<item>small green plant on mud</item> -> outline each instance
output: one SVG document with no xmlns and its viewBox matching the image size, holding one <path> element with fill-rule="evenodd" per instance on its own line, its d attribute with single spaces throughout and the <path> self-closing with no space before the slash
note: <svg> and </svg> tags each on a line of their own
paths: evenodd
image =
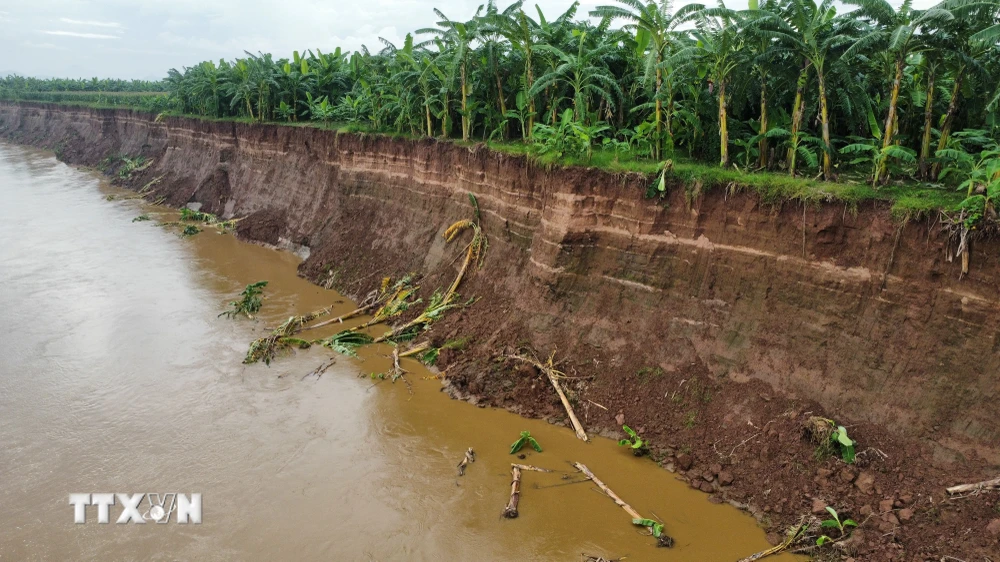
<svg viewBox="0 0 1000 562">
<path fill-rule="evenodd" d="M 805 430 L 810 436 L 812 441 L 817 445 L 816 454 L 818 459 L 829 455 L 836 454 L 847 464 L 853 464 L 855 460 L 855 448 L 856 442 L 849 437 L 845 426 L 836 424 L 833 420 L 819 417 L 811 417 L 806 421 Z"/>
<path fill-rule="evenodd" d="M 132 222 L 140 222 L 152 220 L 148 214 L 142 214 L 132 219 Z"/>
<path fill-rule="evenodd" d="M 619 446 L 626 446 L 631 448 L 633 454 L 638 457 L 644 456 L 649 453 L 648 445 L 647 442 L 642 439 L 635 430 L 626 425 L 623 425 L 623 431 L 629 435 L 630 439 L 621 439 L 618 443 Z"/>
<path fill-rule="evenodd" d="M 180 234 L 184 237 L 194 236 L 202 231 L 201 229 L 196 226 L 192 225 L 186 225 Z"/>
<path fill-rule="evenodd" d="M 259 281 L 255 283 L 248 284 L 240 294 L 238 300 L 230 302 L 231 309 L 223 312 L 218 315 L 219 317 L 224 316 L 231 318 L 241 315 L 245 315 L 248 319 L 253 319 L 255 314 L 261 309 L 263 302 L 263 288 L 269 283 L 266 281 Z"/>
<path fill-rule="evenodd" d="M 684 425 L 688 429 L 692 429 L 696 424 L 697 415 L 696 412 L 692 411 L 686 415 Z"/>
<path fill-rule="evenodd" d="M 515 454 L 523 448 L 527 444 L 531 446 L 536 452 L 542 452 L 542 448 L 538 442 L 532 437 L 528 431 L 522 431 L 519 438 L 510 446 L 510 454 Z"/>
<path fill-rule="evenodd" d="M 833 507 L 827 506 L 826 509 L 830 514 L 832 518 L 821 522 L 821 528 L 828 529 L 836 528 L 839 532 L 839 537 L 843 537 L 848 533 L 850 528 L 859 526 L 853 519 L 846 519 L 842 521 L 839 514 Z M 817 538 L 816 544 L 820 546 L 835 540 L 825 534 Z"/>
</svg>

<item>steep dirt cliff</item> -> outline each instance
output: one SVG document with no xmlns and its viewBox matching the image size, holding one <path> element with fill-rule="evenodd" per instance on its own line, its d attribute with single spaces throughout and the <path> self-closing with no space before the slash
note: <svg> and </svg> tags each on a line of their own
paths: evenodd
<svg viewBox="0 0 1000 562">
<path fill-rule="evenodd" d="M 577 379 L 570 383 L 587 427 L 610 430 L 625 421 L 653 440 L 657 455 L 699 487 L 751 505 L 777 524 L 812 508 L 814 497 L 841 505 L 860 517 L 888 498 L 896 513 L 873 514 L 868 541 L 855 548 L 868 556 L 912 560 L 997 547 L 996 539 L 983 531 L 993 506 L 968 503 L 962 516 L 941 519 L 942 486 L 987 476 L 1000 462 L 1000 243 L 975 244 L 968 277 L 947 259 L 947 243 L 932 217 L 899 224 L 883 204 L 763 205 L 753 193 L 707 185 L 692 200 L 683 186 L 673 186 L 666 201 L 643 198 L 650 178 L 584 169 L 541 169 L 522 158 L 446 142 L 333 133 L 316 129 L 151 117 L 142 113 L 27 104 L 0 104 L 0 135 L 14 141 L 52 148 L 67 162 L 93 166 L 111 154 L 143 155 L 155 161 L 134 183 L 146 186 L 173 206 L 196 202 L 212 213 L 243 218 L 240 235 L 271 244 L 291 243 L 312 249 L 301 273 L 357 297 L 371 289 L 382 276 L 417 271 L 427 274 L 424 287 L 443 286 L 455 274 L 459 249 L 446 245 L 440 234 L 448 223 L 472 216 L 468 193 L 477 197 L 491 246 L 483 269 L 470 276 L 461 293 L 483 299 L 434 328 L 436 340 L 468 340 L 442 353 L 441 364 L 457 393 L 533 415 L 561 418 L 559 404 L 536 371 L 494 360 L 505 348 L 526 347 L 544 356 L 555 349 Z M 809 411 L 845 422 L 864 453 L 857 468 L 811 457 L 812 446 L 797 435 Z M 975 529 L 973 538 L 956 538 L 965 527 Z"/>
</svg>

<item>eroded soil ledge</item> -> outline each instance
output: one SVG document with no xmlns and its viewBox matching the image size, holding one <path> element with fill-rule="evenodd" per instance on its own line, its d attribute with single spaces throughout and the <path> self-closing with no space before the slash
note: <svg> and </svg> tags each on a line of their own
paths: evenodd
<svg viewBox="0 0 1000 562">
<path fill-rule="evenodd" d="M 589 431 L 617 432 L 623 420 L 653 442 L 654 458 L 712 496 L 745 504 L 774 532 L 829 503 L 864 524 L 847 546 L 830 552 L 859 560 L 1000 560 L 1000 497 L 995 493 L 949 501 L 944 486 L 995 477 L 1000 470 L 1000 243 L 975 244 L 968 277 L 959 280 L 960 267 L 946 259 L 947 243 L 932 217 L 899 225 L 883 203 L 763 206 L 754 194 L 709 186 L 690 203 L 677 185 L 665 202 L 642 197 L 650 178 L 584 169 L 542 169 L 521 158 L 444 142 L 344 134 L 312 129 L 154 117 L 145 113 L 29 104 L 0 104 L 0 137 L 53 150 L 68 163 L 94 166 L 110 155 L 146 156 L 154 163 L 129 182 L 177 207 L 196 201 L 211 213 L 241 217 L 240 235 L 269 244 L 295 243 L 312 249 L 300 273 L 356 297 L 375 287 L 383 276 L 421 271 L 428 291 L 453 279 L 460 249 L 446 245 L 440 234 L 448 223 L 472 216 L 468 192 L 477 197 L 491 244 L 484 268 L 468 278 L 461 292 L 482 300 L 435 325 L 431 336 L 440 342 L 460 340 L 439 358 L 455 393 L 476 401 L 562 422 L 562 408 L 545 379 L 532 369 L 495 360 L 505 348 L 528 348 L 544 356 L 555 350 L 564 370 L 582 378 L 568 385 Z M 817 413 L 847 425 L 861 452 L 856 466 L 814 456 L 815 447 L 802 436 L 803 421 Z"/>
</svg>

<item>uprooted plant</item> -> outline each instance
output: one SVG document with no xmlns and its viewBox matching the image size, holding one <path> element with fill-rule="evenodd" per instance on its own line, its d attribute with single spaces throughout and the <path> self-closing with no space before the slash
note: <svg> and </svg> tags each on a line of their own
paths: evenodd
<svg viewBox="0 0 1000 562">
<path fill-rule="evenodd" d="M 231 308 L 219 314 L 218 317 L 225 316 L 232 318 L 243 315 L 252 320 L 255 314 L 261 309 L 263 302 L 263 289 L 268 283 L 268 281 L 259 281 L 255 283 L 248 284 L 240 294 L 238 299 L 229 303 Z"/>
<path fill-rule="evenodd" d="M 836 424 L 833 420 L 815 416 L 809 418 L 805 423 L 804 429 L 817 448 L 816 452 L 817 456 L 824 456 L 832 454 L 836 454 L 845 462 L 852 465 L 855 461 L 855 441 L 849 437 L 845 426 Z"/>
<path fill-rule="evenodd" d="M 522 431 L 518 439 L 511 445 L 509 454 L 517 454 L 526 444 L 538 452 L 542 452 L 542 447 L 531 435 L 529 431 Z"/>
<path fill-rule="evenodd" d="M 243 363 L 250 364 L 263 360 L 268 365 L 280 351 L 295 347 L 301 348 L 310 346 L 312 341 L 294 337 L 298 333 L 305 330 L 313 329 L 340 322 L 365 314 L 381 305 L 374 317 L 386 319 L 402 313 L 411 303 L 406 300 L 416 289 L 412 284 L 412 276 L 406 276 L 390 286 L 391 281 L 388 277 L 383 279 L 381 287 L 368 295 L 359 308 L 336 318 L 309 326 L 307 324 L 319 318 L 329 315 L 333 310 L 333 305 L 302 315 L 292 316 L 279 326 L 271 331 L 269 335 L 251 342 Z M 354 328 L 355 332 L 361 328 Z"/>
<path fill-rule="evenodd" d="M 454 281 L 445 293 L 437 291 L 432 295 L 426 307 L 413 319 L 377 337 L 373 337 L 360 331 L 375 324 L 384 322 L 401 314 L 420 301 L 412 299 L 418 289 L 409 284 L 409 278 L 405 278 L 393 288 L 392 292 L 387 291 L 388 281 L 383 282 L 381 306 L 375 313 L 372 319 L 358 327 L 342 331 L 328 338 L 310 341 L 292 337 L 298 330 L 304 329 L 300 317 L 292 317 L 268 336 L 252 342 L 244 362 L 253 363 L 262 360 L 268 364 L 278 351 L 291 346 L 306 347 L 313 344 L 320 344 L 340 353 L 354 355 L 358 347 L 369 344 L 386 342 L 399 343 L 412 340 L 441 318 L 446 311 L 471 305 L 475 299 L 470 299 L 463 303 L 458 301 L 457 289 L 473 263 L 481 268 L 488 246 L 488 239 L 479 224 L 480 215 L 478 203 L 473 195 L 469 194 L 475 213 L 475 220 L 461 220 L 451 225 L 443 234 L 447 242 L 455 240 L 464 230 L 472 230 L 474 236 L 466 248 L 464 261 Z M 337 319 L 311 326 L 315 328 L 331 323 Z M 363 307 L 354 312 L 367 312 L 371 307 Z"/>
<path fill-rule="evenodd" d="M 641 438 L 636 431 L 626 425 L 623 425 L 623 430 L 630 438 L 619 440 L 618 445 L 630 447 L 634 456 L 641 457 L 649 453 L 648 443 Z"/>
</svg>

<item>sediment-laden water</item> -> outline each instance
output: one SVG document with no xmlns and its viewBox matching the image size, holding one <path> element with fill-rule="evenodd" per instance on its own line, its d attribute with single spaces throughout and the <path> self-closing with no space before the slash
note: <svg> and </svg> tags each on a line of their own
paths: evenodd
<svg viewBox="0 0 1000 562">
<path fill-rule="evenodd" d="M 249 342 L 289 315 L 336 303 L 346 313 L 354 303 L 296 277 L 297 257 L 207 231 L 187 239 L 155 224 L 171 212 L 136 201 L 110 200 L 99 175 L 64 166 L 49 153 L 0 144 L 0 403 L 0 560 L 62 559 L 535 560 L 581 560 L 581 553 L 641 560 L 726 562 L 769 547 L 752 518 L 726 505 L 714 505 L 647 459 L 636 459 L 607 439 L 582 444 L 569 429 L 448 399 L 429 371 L 406 359 L 414 394 L 401 384 L 375 383 L 366 374 L 387 370 L 389 347 L 365 348 L 360 359 L 342 358 L 320 377 L 303 377 L 332 355 L 316 349 L 282 358 L 271 366 L 240 364 Z M 86 524 L 74 524 L 69 493 L 201 492 L 204 521 L 199 525 L 100 525 L 92 507 Z M 552 474 L 525 473 L 518 520 L 499 518 L 509 494 L 509 444 L 526 429 L 545 447 L 522 461 L 557 470 Z M 588 482 L 580 482 L 569 461 L 583 462 L 643 515 L 661 518 L 677 546 L 658 550 L 620 508 Z M 257 321 L 216 317 L 247 283 L 268 279 L 267 301 Z M 464 477 L 456 476 L 455 465 L 470 445 L 479 455 Z M 144 211 L 155 220 L 131 222 Z"/>
</svg>

